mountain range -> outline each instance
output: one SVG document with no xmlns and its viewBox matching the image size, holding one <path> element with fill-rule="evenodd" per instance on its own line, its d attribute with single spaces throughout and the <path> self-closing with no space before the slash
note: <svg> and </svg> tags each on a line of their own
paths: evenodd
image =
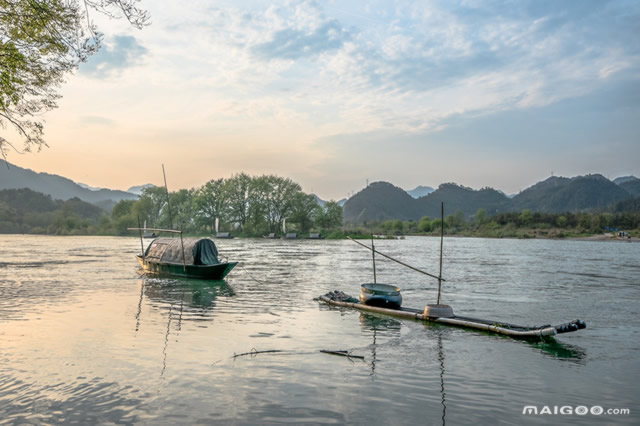
<svg viewBox="0 0 640 426">
<path fill-rule="evenodd" d="M 34 191 L 49 195 L 54 199 L 65 200 L 75 198 L 110 209 L 115 203 L 123 199 L 132 200 L 138 199 L 138 195 L 133 193 L 123 191 L 100 188 L 91 188 L 86 185 L 82 186 L 71 180 L 62 176 L 45 173 L 39 173 L 10 164 L 7 164 L 4 160 L 0 160 L 0 190 L 28 188 Z"/>
<path fill-rule="evenodd" d="M 435 189 L 429 186 L 418 186 L 412 190 L 407 190 L 406 192 L 411 196 L 414 198 L 419 198 L 427 195 L 435 191 Z"/>
<path fill-rule="evenodd" d="M 612 181 L 598 174 L 570 178 L 553 176 L 534 185 L 515 195 L 506 195 L 501 191 L 491 188 L 473 189 L 453 183 L 442 183 L 436 190 L 427 186 L 419 186 L 412 190 L 406 191 L 387 182 L 374 182 L 347 200 L 343 199 L 338 202 L 343 208 L 345 223 L 359 223 L 392 219 L 407 220 L 419 220 L 422 216 L 436 217 L 440 215 L 440 203 L 444 202 L 446 215 L 460 210 L 469 218 L 481 208 L 489 215 L 503 212 L 529 210 L 538 212 L 555 213 L 574 211 L 603 210 L 618 202 L 640 197 L 640 179 L 634 176 L 619 177 Z M 0 161 L 0 190 L 27 188 L 50 196 L 54 199 L 65 200 L 76 198 L 94 204 L 109 212 L 119 200 L 136 200 L 143 189 L 153 185 L 149 184 L 134 186 L 125 191 L 89 187 L 58 175 L 37 172 Z M 321 206 L 325 203 L 314 195 Z"/>
<path fill-rule="evenodd" d="M 640 179 L 632 176 L 612 181 L 599 174 L 572 177 L 551 177 L 532 186 L 512 197 L 506 196 L 503 192 L 490 188 L 476 190 L 453 183 L 442 184 L 436 190 L 418 198 L 414 198 L 402 189 L 387 182 L 374 182 L 345 202 L 343 215 L 346 223 L 359 223 L 392 219 L 407 220 L 419 220 L 422 216 L 436 217 L 440 215 L 441 202 L 444 202 L 446 216 L 460 210 L 469 218 L 482 208 L 489 215 L 504 212 L 528 210 L 536 212 L 557 213 L 596 210 L 603 210 L 618 202 L 640 196 Z"/>
</svg>

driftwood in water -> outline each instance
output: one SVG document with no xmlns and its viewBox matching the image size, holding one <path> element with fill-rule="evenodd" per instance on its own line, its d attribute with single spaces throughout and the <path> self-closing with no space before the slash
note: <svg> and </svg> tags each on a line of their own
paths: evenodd
<svg viewBox="0 0 640 426">
<path fill-rule="evenodd" d="M 328 350 L 320 350 L 319 352 L 333 355 L 342 356 L 349 358 L 361 359 L 364 360 L 364 356 L 350 354 L 348 351 L 340 350 L 336 351 Z"/>
<path fill-rule="evenodd" d="M 295 354 L 297 352 L 291 352 L 283 350 L 266 350 L 258 351 L 253 347 L 252 350 L 246 353 L 234 354 L 231 358 L 235 359 L 235 358 L 243 356 L 253 356 L 258 354 L 271 353 L 283 353 L 287 352 Z M 352 355 L 349 351 L 345 350 L 319 350 L 320 353 L 324 353 L 332 355 L 347 357 L 347 358 L 360 359 L 364 360 L 364 356 L 356 355 Z M 313 354 L 311 353 L 299 352 L 298 354 Z"/>
<path fill-rule="evenodd" d="M 254 349 L 256 348 L 251 348 L 253 349 L 249 352 L 238 354 L 234 354 L 232 358 L 238 358 L 236 357 L 251 355 L 251 356 L 264 353 L 272 353 L 285 352 L 282 350 L 268 350 L 258 351 Z"/>
</svg>

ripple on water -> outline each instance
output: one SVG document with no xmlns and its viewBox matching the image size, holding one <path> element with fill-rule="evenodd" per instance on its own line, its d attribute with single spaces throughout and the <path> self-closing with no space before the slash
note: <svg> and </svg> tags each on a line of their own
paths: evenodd
<svg viewBox="0 0 640 426">
<path fill-rule="evenodd" d="M 132 394 L 139 393 L 129 386 L 122 386 L 118 383 L 108 382 L 98 377 L 88 380 L 79 376 L 75 382 L 61 382 L 45 385 L 40 385 L 36 383 L 26 383 L 16 379 L 0 380 L 3 384 L 0 388 L 0 411 L 3 415 L 0 423 L 11 423 L 16 424 L 27 423 L 31 424 L 40 422 L 48 424 L 100 424 L 110 422 L 121 424 L 133 424 L 139 419 L 140 407 L 143 401 Z"/>
</svg>

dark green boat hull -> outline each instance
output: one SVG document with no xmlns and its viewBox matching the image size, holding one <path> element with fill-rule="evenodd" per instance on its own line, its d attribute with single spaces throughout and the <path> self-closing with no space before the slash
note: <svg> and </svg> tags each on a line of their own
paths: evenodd
<svg viewBox="0 0 640 426">
<path fill-rule="evenodd" d="M 161 263 L 146 261 L 140 256 L 136 256 L 145 273 L 193 278 L 208 280 L 221 280 L 236 266 L 238 262 L 221 263 L 216 265 L 188 265 L 184 266 L 180 264 L 165 263 Z"/>
</svg>

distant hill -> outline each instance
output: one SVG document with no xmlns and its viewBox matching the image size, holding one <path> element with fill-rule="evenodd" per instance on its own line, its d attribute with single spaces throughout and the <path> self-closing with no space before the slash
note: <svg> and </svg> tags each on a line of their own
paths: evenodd
<svg viewBox="0 0 640 426">
<path fill-rule="evenodd" d="M 104 211 L 100 208 L 90 203 L 74 198 L 67 200 L 54 200 L 48 195 L 44 194 L 25 188 L 19 189 L 0 190 L 0 202 L 22 215 L 26 213 L 40 213 L 51 212 L 62 209 L 75 214 L 81 218 L 96 220 L 104 215 Z"/>
<path fill-rule="evenodd" d="M 317 204 L 323 208 L 326 203 L 327 202 L 321 199 L 315 194 L 311 194 L 315 199 Z"/>
<path fill-rule="evenodd" d="M 7 189 L 11 189 L 28 188 L 34 191 L 49 195 L 55 199 L 67 200 L 76 197 L 84 201 L 91 203 L 103 202 L 107 200 L 119 201 L 123 199 L 133 200 L 138 198 L 138 195 L 123 191 L 105 189 L 93 190 L 85 188 L 62 176 L 44 173 L 39 173 L 10 164 L 8 168 L 4 160 L 0 160 L 0 190 Z"/>
<path fill-rule="evenodd" d="M 376 182 L 349 199 L 344 206 L 344 222 L 357 223 L 394 219 L 407 220 L 419 220 L 422 216 L 439 217 L 441 201 L 445 203 L 445 216 L 452 214 L 459 210 L 468 218 L 482 208 L 490 215 L 502 212 L 529 210 L 536 212 L 555 213 L 611 209 L 618 203 L 640 195 L 640 179 L 628 179 L 618 185 L 601 175 L 595 174 L 571 178 L 561 177 L 551 177 L 534 185 L 511 198 L 500 191 L 490 188 L 476 190 L 452 183 L 441 184 L 434 192 L 414 200 L 408 193 L 402 194 L 401 189 L 385 182 Z M 634 202 L 620 204 L 617 208 L 635 208 Z"/>
<path fill-rule="evenodd" d="M 402 189 L 386 182 L 374 182 L 347 200 L 343 208 L 343 215 L 345 222 L 358 223 L 377 221 L 383 221 L 388 219 L 415 220 L 420 217 L 419 208 L 415 199 Z"/>
<path fill-rule="evenodd" d="M 76 184 L 83 188 L 89 189 L 89 190 L 93 191 L 97 191 L 104 188 L 93 187 L 89 185 L 80 182 L 76 182 Z"/>
<path fill-rule="evenodd" d="M 441 201 L 445 203 L 445 215 L 450 215 L 460 210 L 467 216 L 472 216 L 479 208 L 484 208 L 489 215 L 509 210 L 511 200 L 502 193 L 490 188 L 476 190 L 451 183 L 441 184 L 438 189 L 425 196 L 415 199 L 401 189 L 386 182 L 376 182 L 350 198 L 344 206 L 344 218 L 346 222 L 357 223 L 394 219 L 407 220 L 419 220 L 422 216 L 440 217 Z"/>
<path fill-rule="evenodd" d="M 632 178 L 634 179 L 627 180 L 619 184 L 619 187 L 625 190 L 635 197 L 640 197 L 640 179 L 636 178 Z"/>
<path fill-rule="evenodd" d="M 73 198 L 65 201 L 52 199 L 51 196 L 36 192 L 26 188 L 12 189 L 0 190 L 0 233 L 46 233 L 53 234 L 86 233 L 91 225 L 95 227 L 105 212 L 98 207 L 77 198 Z"/>
<path fill-rule="evenodd" d="M 427 195 L 433 192 L 434 192 L 434 188 L 427 186 L 418 186 L 412 190 L 407 190 L 406 192 L 411 196 L 416 199 Z"/>
<path fill-rule="evenodd" d="M 633 176 L 622 176 L 624 177 L 619 177 L 613 180 L 613 183 L 620 185 L 627 182 L 636 180 L 640 180 L 637 177 Z"/>
<path fill-rule="evenodd" d="M 151 188 L 156 186 L 152 184 L 145 184 L 143 185 L 133 186 L 129 188 L 126 192 L 132 193 L 138 195 L 142 195 L 143 190 L 147 188 Z"/>
<path fill-rule="evenodd" d="M 316 201 L 319 206 L 323 207 L 326 205 L 327 201 L 320 198 L 315 194 L 311 194 L 314 198 L 315 196 Z M 336 202 L 340 207 L 343 207 L 347 200 L 348 199 L 342 199 Z"/>
<path fill-rule="evenodd" d="M 447 183 L 439 186 L 437 190 L 426 196 L 416 200 L 419 206 L 420 216 L 439 217 L 441 210 L 441 202 L 444 202 L 445 210 L 445 215 L 452 214 L 459 210 L 463 212 L 466 217 L 474 215 L 481 208 L 485 209 L 487 214 L 491 215 L 509 210 L 511 205 L 511 200 L 501 192 L 491 188 L 484 188 L 479 190 L 475 190 L 452 183 Z"/>
<path fill-rule="evenodd" d="M 559 177 L 551 177 L 521 192 L 513 198 L 512 210 L 528 210 L 550 213 L 558 213 L 572 211 L 583 211 L 600 208 L 605 208 L 619 201 L 625 200 L 631 196 L 629 192 L 614 183 L 603 176 L 597 174 L 571 178 Z"/>
<path fill-rule="evenodd" d="M 612 212 L 617 213 L 629 212 L 632 213 L 640 213 L 640 197 L 636 197 L 638 198 L 633 198 L 618 202 L 611 209 Z"/>
</svg>

